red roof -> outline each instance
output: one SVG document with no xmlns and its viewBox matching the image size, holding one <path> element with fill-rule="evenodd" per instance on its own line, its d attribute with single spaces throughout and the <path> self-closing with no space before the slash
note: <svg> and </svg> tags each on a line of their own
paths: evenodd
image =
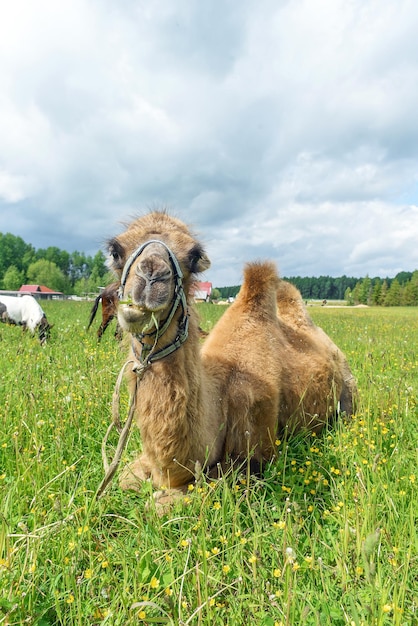
<svg viewBox="0 0 418 626">
<path fill-rule="evenodd" d="M 43 285 L 22 285 L 19 290 L 20 293 L 44 293 L 55 294 L 62 293 L 51 289 Z"/>
<path fill-rule="evenodd" d="M 195 299 L 202 300 L 206 300 L 211 295 L 212 289 L 212 282 L 193 282 L 192 292 Z"/>
<path fill-rule="evenodd" d="M 206 291 L 209 295 L 211 293 L 212 287 L 212 283 L 210 282 L 197 282 L 196 284 L 198 289 L 202 291 Z"/>
</svg>

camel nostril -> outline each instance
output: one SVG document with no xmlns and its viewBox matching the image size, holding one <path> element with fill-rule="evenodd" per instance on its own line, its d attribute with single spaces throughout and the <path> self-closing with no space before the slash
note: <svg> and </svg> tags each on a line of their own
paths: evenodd
<svg viewBox="0 0 418 626">
<path fill-rule="evenodd" d="M 142 269 L 141 266 L 140 262 L 135 268 L 135 275 L 145 280 L 148 280 L 149 278 L 148 272 L 147 271 Z"/>
<path fill-rule="evenodd" d="M 146 278 L 138 275 L 136 278 L 131 290 L 132 300 L 133 298 L 134 303 L 140 303 L 147 286 L 148 282 Z"/>
</svg>

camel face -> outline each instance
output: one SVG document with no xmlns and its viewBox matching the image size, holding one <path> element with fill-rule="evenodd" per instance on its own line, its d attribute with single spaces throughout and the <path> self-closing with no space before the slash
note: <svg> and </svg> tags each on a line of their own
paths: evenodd
<svg viewBox="0 0 418 626">
<path fill-rule="evenodd" d="M 181 222 L 163 212 L 153 212 L 132 222 L 125 232 L 108 242 L 111 259 L 110 266 L 121 279 L 120 300 L 118 318 L 122 327 L 130 333 L 140 333 L 151 324 L 153 319 L 159 322 L 165 318 L 167 310 L 171 305 L 181 282 L 183 288 L 186 293 L 193 275 L 210 267 L 210 262 L 199 243 L 194 238 L 186 226 Z"/>
<path fill-rule="evenodd" d="M 119 312 L 124 327 L 131 332 L 146 325 L 151 319 L 152 313 L 158 321 L 163 314 L 165 310 L 170 304 L 174 296 L 175 280 L 170 254 L 161 243 L 151 243 L 144 248 L 133 262 L 131 268 L 127 273 L 126 282 L 123 288 L 122 301 Z"/>
</svg>

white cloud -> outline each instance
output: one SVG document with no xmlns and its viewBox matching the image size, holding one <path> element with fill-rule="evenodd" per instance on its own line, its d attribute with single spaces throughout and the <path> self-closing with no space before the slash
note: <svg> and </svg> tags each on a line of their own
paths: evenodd
<svg viewBox="0 0 418 626">
<path fill-rule="evenodd" d="M 0 199 L 9 204 L 13 204 L 22 200 L 29 195 L 30 195 L 33 187 L 33 181 L 27 177 L 18 175 L 17 176 L 12 173 L 2 170 L 0 170 Z"/>
<path fill-rule="evenodd" d="M 239 283 L 245 259 L 273 256 L 284 274 L 376 275 L 416 269 L 418 262 L 413 241 L 418 239 L 418 118 L 418 49 L 414 42 L 418 23 L 418 7 L 411 1 L 286 0 L 245 0 L 238 6 L 225 0 L 206 3 L 182 0 L 120 3 L 79 0 L 61 2 L 18 0 L 3 7 L 0 25 L 0 232 L 10 231 L 37 247 L 51 245 L 93 254 L 106 238 L 119 230 L 119 220 L 162 202 L 200 231 L 214 262 L 206 277 L 218 285 Z"/>
</svg>

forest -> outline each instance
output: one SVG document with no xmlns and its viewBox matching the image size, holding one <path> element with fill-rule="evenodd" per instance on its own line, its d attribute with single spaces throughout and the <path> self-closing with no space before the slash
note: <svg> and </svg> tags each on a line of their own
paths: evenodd
<svg viewBox="0 0 418 626">
<path fill-rule="evenodd" d="M 88 294 L 97 294 L 99 288 L 109 284 L 113 279 L 106 265 L 106 257 L 102 251 L 98 251 L 94 257 L 88 256 L 81 252 L 76 251 L 71 253 L 62 250 L 57 247 L 49 247 L 45 249 L 36 249 L 30 244 L 25 243 L 22 238 L 8 233 L 4 234 L 0 233 L 0 289 L 7 290 L 18 290 L 22 284 L 39 284 L 68 295 L 72 294 L 82 296 Z"/>
<path fill-rule="evenodd" d="M 348 305 L 389 306 L 418 306 L 418 269 L 413 272 L 400 272 L 393 278 L 368 277 L 358 278 L 344 276 L 340 277 L 321 276 L 317 277 L 283 277 L 298 288 L 305 300 L 345 300 Z M 217 288 L 221 298 L 235 297 L 241 286 L 237 286 Z"/>
<path fill-rule="evenodd" d="M 25 243 L 21 237 L 8 233 L 0 233 L 0 290 L 18 290 L 22 284 L 40 284 L 68 295 L 84 296 L 88 294 L 97 294 L 100 288 L 112 282 L 114 276 L 107 270 L 105 253 L 98 251 L 93 257 L 77 251 L 70 253 L 54 247 L 36 249 L 30 244 Z M 329 276 L 309 277 L 283 277 L 298 288 L 305 300 L 344 300 L 350 305 L 362 304 L 372 306 L 418 306 L 418 269 L 413 272 L 403 271 L 392 278 L 368 277 L 333 277 Z M 212 299 L 236 297 L 241 285 L 225 287 L 214 287 L 212 294 Z"/>
</svg>

